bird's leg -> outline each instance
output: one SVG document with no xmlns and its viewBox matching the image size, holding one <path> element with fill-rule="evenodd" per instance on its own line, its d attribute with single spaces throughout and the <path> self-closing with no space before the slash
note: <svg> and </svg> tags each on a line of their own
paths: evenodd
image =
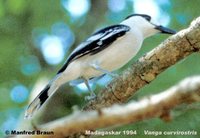
<svg viewBox="0 0 200 138">
<path fill-rule="evenodd" d="M 105 74 L 111 75 L 109 76 L 116 78 L 114 77 L 118 77 L 118 75 L 116 74 L 101 68 L 100 66 L 94 63 L 95 64 L 91 64 L 92 68 L 101 72 Z"/>
<path fill-rule="evenodd" d="M 96 95 L 93 91 L 89 85 L 89 82 L 87 78 L 83 77 L 81 78 L 85 81 L 84 82 L 90 93 L 90 96 L 86 96 L 85 99 L 87 100 L 91 100 L 97 97 L 96 96 Z"/>
</svg>

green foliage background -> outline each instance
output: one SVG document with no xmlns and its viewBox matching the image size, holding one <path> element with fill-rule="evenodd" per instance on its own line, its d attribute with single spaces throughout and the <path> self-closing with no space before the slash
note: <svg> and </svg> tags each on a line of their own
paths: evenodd
<svg viewBox="0 0 200 138">
<path fill-rule="evenodd" d="M 57 65 L 49 65 L 45 60 L 41 51 L 36 44 L 34 38 L 43 33 L 51 34 L 51 27 L 58 22 L 63 22 L 70 28 L 75 36 L 75 41 L 69 50 L 64 53 L 66 58 L 69 52 L 95 30 L 108 25 L 115 24 L 131 13 L 133 13 L 132 2 L 131 0 L 126 0 L 126 6 L 121 12 L 113 12 L 107 7 L 108 0 L 91 0 L 89 12 L 76 20 L 62 5 L 62 1 L 56 0 L 0 0 L 0 136 L 4 136 L 4 127 L 10 125 L 10 129 L 17 128 L 21 121 L 26 123 L 20 116 L 29 102 L 27 98 L 24 102 L 19 103 L 11 99 L 11 91 L 15 85 L 22 84 L 27 87 L 29 94 L 38 80 L 39 78 L 52 78 L 65 61 Z M 112 130 L 137 130 L 138 135 L 133 137 L 142 138 L 146 137 L 143 132 L 145 130 L 194 130 L 198 132 L 198 136 L 188 136 L 191 138 L 196 138 L 200 137 L 200 104 L 196 104 L 188 108 L 188 107 L 184 105 L 179 107 L 172 111 L 172 116 L 175 118 L 170 122 L 164 122 L 158 118 L 150 119 L 120 127 L 110 128 Z M 168 69 L 163 73 L 154 81 L 137 92 L 137 94 L 130 100 L 136 100 L 149 95 L 160 92 L 168 88 L 184 78 L 190 76 L 200 74 L 200 54 L 194 54 L 181 61 Z M 85 103 L 84 98 L 85 93 L 80 94 L 78 89 L 65 84 L 53 98 L 44 109 L 49 111 L 38 117 L 37 122 L 41 123 L 49 121 L 60 117 L 69 114 L 73 105 L 77 105 L 81 106 Z M 188 27 L 191 21 L 200 15 L 199 9 L 200 1 L 198 0 L 164 0 L 171 4 L 167 5 L 162 5 L 160 0 L 155 0 L 159 5 L 162 10 L 169 14 L 170 18 L 170 22 L 169 27 L 177 30 L 177 31 Z M 166 35 L 156 35 L 147 39 L 146 39 L 138 55 L 128 64 L 119 71 L 120 72 L 136 60 L 141 56 L 155 47 L 161 42 L 169 36 Z M 23 65 L 27 63 L 35 62 L 35 59 L 40 68 L 37 72 L 27 75 L 22 72 Z M 98 92 L 102 87 L 101 85 L 97 85 L 95 91 Z M 40 31 L 35 34 L 34 31 L 39 28 Z M 173 136 L 175 138 L 184 137 L 182 136 Z M 157 136 L 157 138 L 164 137 L 163 135 L 161 136 Z M 167 137 L 171 138 L 172 136 L 164 136 Z M 33 56 L 35 58 L 29 58 Z"/>
</svg>

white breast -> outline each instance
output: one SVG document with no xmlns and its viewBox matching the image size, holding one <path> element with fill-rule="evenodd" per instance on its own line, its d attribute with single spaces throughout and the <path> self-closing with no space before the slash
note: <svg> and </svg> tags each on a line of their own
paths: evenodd
<svg viewBox="0 0 200 138">
<path fill-rule="evenodd" d="M 81 74 L 84 76 L 89 78 L 101 75 L 102 73 L 93 69 L 94 68 L 89 67 L 89 64 L 95 63 L 100 65 L 99 66 L 102 68 L 109 71 L 113 71 L 118 69 L 125 65 L 126 64 L 137 54 L 141 47 L 143 39 L 142 34 L 136 30 L 132 29 L 129 33 L 128 31 L 125 37 L 122 37 L 117 40 L 108 47 L 97 54 L 84 57 L 84 59 L 82 58 L 78 59 L 80 60 L 81 67 L 85 68 L 83 69 Z"/>
</svg>

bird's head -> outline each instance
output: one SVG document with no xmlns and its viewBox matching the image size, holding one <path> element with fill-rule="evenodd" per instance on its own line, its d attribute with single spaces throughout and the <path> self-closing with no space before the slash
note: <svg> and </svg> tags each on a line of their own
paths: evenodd
<svg viewBox="0 0 200 138">
<path fill-rule="evenodd" d="M 132 28 L 136 28 L 137 27 L 142 33 L 145 38 L 153 35 L 157 33 L 171 34 L 175 34 L 177 32 L 173 30 L 168 28 L 161 25 L 157 25 L 152 22 L 151 20 L 151 16 L 144 14 L 132 14 L 125 18 L 125 20 L 121 23 L 127 25 L 128 25 Z"/>
</svg>

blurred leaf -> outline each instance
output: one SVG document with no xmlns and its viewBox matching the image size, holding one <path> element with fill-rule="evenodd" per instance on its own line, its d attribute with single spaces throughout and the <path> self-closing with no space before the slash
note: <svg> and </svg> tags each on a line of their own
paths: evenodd
<svg viewBox="0 0 200 138">
<path fill-rule="evenodd" d="M 30 1 L 28 0 L 6 0 L 6 4 L 8 7 L 9 11 L 13 14 L 19 15 L 19 14 L 23 13 L 27 5 L 27 1 Z"/>
</svg>

